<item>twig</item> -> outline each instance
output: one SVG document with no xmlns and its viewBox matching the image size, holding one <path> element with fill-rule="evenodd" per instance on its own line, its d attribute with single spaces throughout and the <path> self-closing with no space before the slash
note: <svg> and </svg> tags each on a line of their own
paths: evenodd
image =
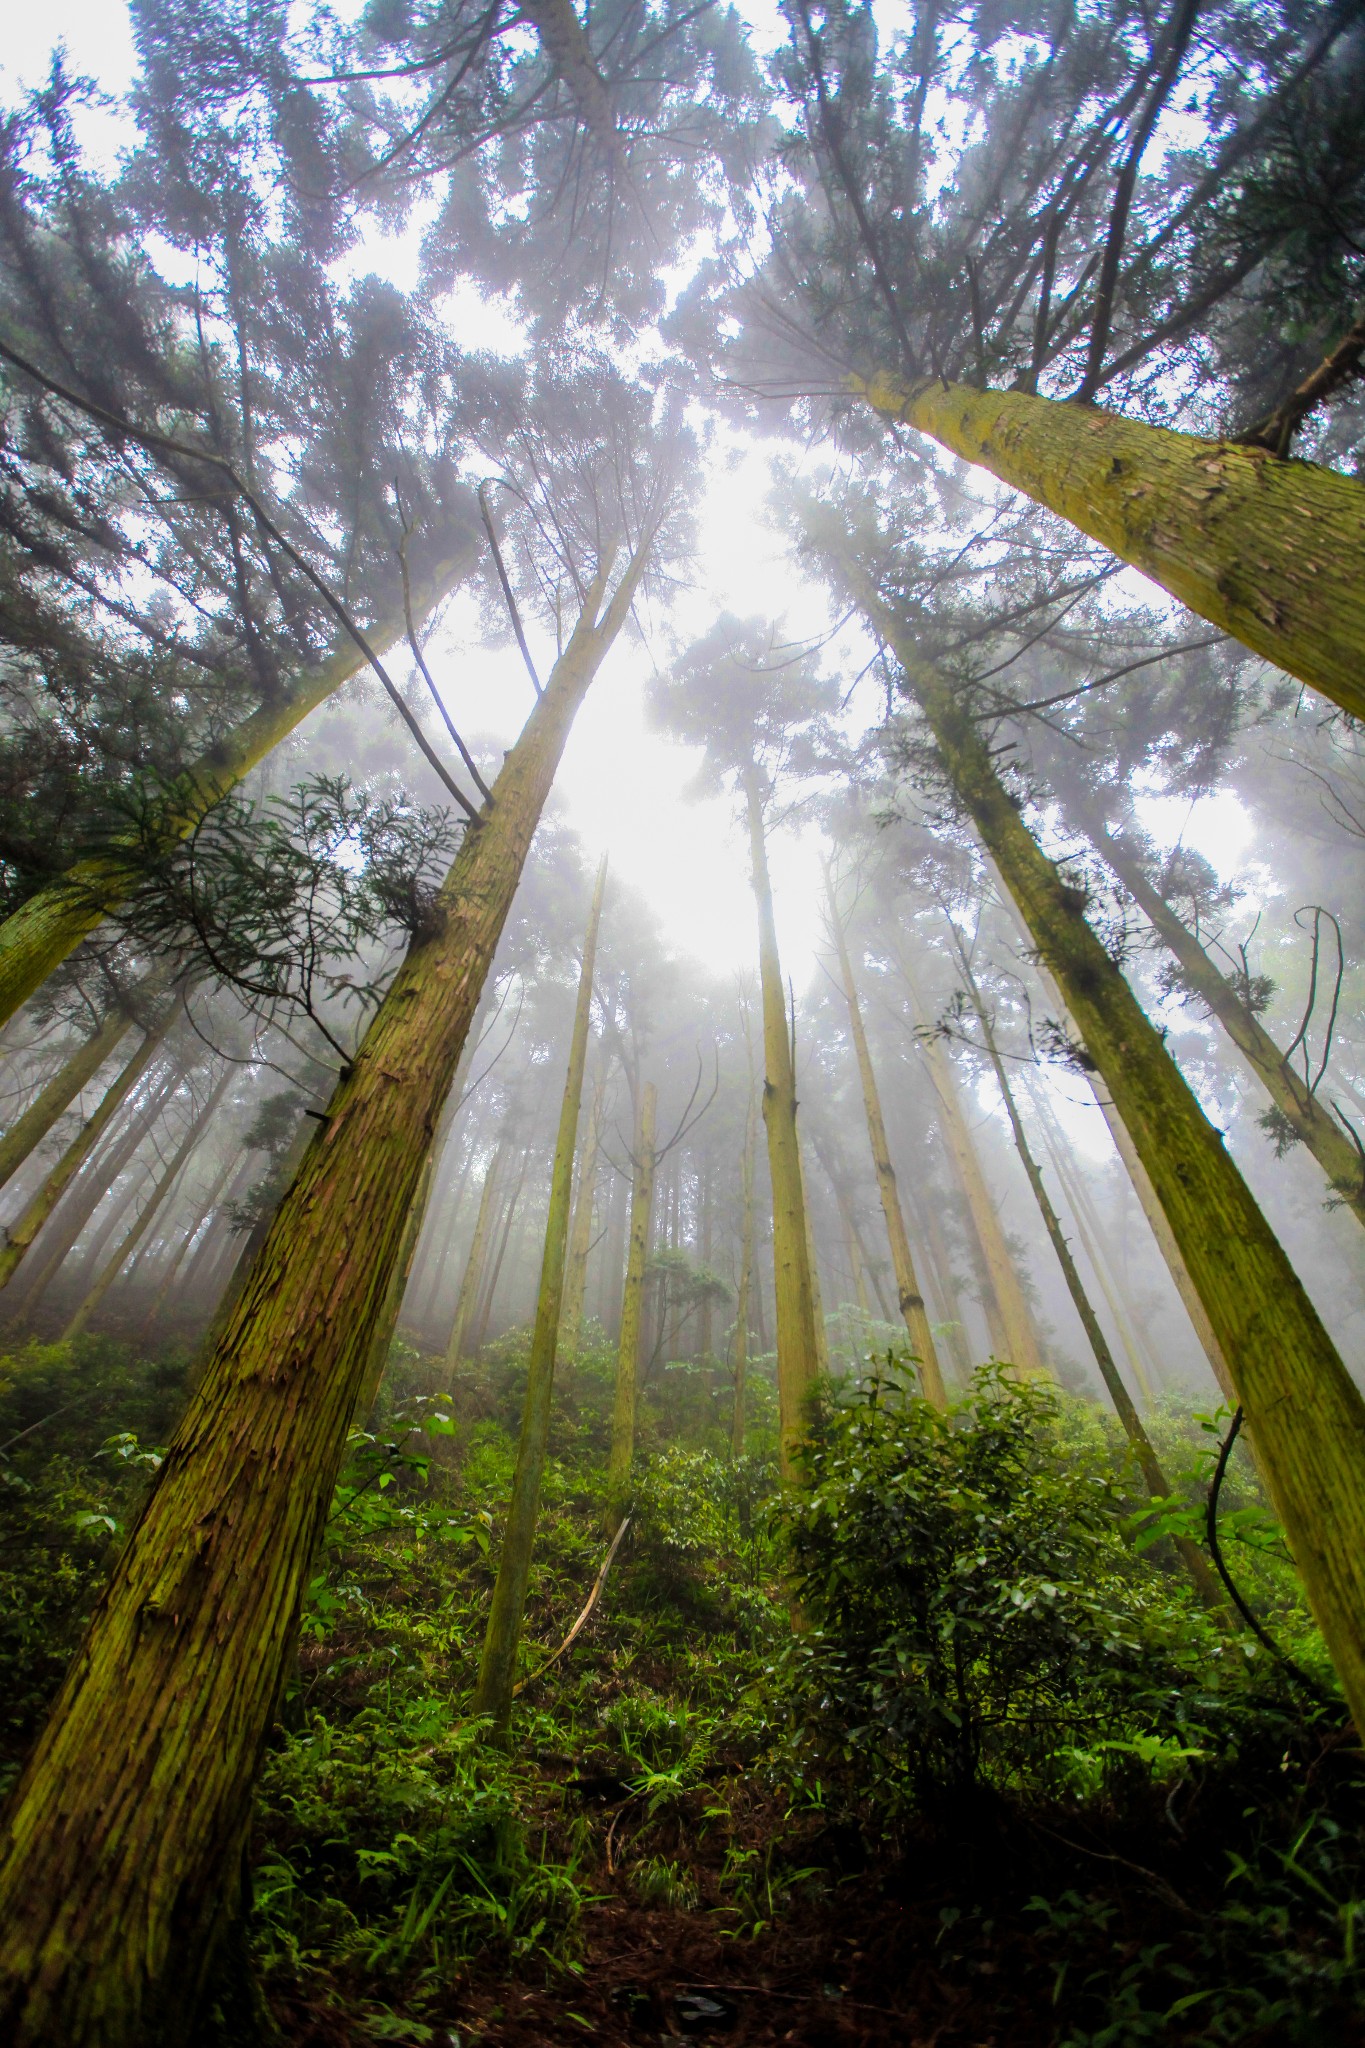
<svg viewBox="0 0 1365 2048">
<path fill-rule="evenodd" d="M 549 1658 L 533 1674 L 513 1686 L 513 1697 L 518 1696 L 530 1686 L 538 1681 L 569 1649 L 592 1614 L 605 1584 L 613 1560 L 631 1521 L 629 1513 L 621 1523 L 599 1570 L 586 1603 L 562 1642 Z"/>
<path fill-rule="evenodd" d="M 1296 1662 L 1281 1650 L 1248 1605 L 1231 1576 L 1223 1557 L 1217 1531 L 1218 1502 L 1230 1455 L 1243 1423 L 1243 1408 L 1239 1405 L 1221 1446 L 1207 1501 L 1205 1521 L 1207 1542 L 1215 1565 L 1230 1597 L 1242 1618 L 1275 1660 L 1319 1705 L 1330 1706 L 1336 1704 Z"/>
</svg>

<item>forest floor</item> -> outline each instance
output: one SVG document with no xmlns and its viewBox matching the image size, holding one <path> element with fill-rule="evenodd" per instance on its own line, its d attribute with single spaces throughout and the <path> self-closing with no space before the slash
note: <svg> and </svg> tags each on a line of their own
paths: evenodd
<svg viewBox="0 0 1365 2048">
<path fill-rule="evenodd" d="M 261 2035 L 224 2022 L 202 2048 L 308 2048 L 475 2048 L 571 2043 L 901 2044 L 901 2048 L 1312 2048 L 1365 2043 L 1365 1969 L 1355 1930 L 1365 1886 L 1365 1772 L 1340 1712 L 1308 1706 L 1245 1644 L 1214 1679 L 1223 1644 L 1171 1574 L 1115 1547 L 1152 1645 L 1114 1668 L 1139 1675 L 1133 1702 L 1087 1733 L 1061 1699 L 1022 1674 L 1029 1751 L 964 1783 L 910 1783 L 883 1728 L 842 1726 L 818 1693 L 832 1669 L 790 1626 L 769 1436 L 771 1391 L 755 1378 L 753 1451 L 736 1462 L 719 1436 L 720 1377 L 679 1366 L 651 1387 L 633 1525 L 595 1611 L 568 1653 L 543 1672 L 603 1562 L 601 1474 L 611 1361 L 580 1361 L 555 1422 L 526 1626 L 527 1685 L 504 1747 L 468 1715 L 525 1370 L 513 1340 L 448 1399 L 434 1394 L 431 1362 L 400 1356 L 380 1416 L 344 1470 L 307 1606 L 296 1678 L 263 1777 L 253 1855 L 252 1954 L 271 2020 Z M 178 1373 L 87 1342 L 0 1362 L 0 1420 L 8 1436 L 52 1414 L 97 1372 L 100 1396 L 25 1439 L 0 1477 L 0 1690 L 8 1705 L 3 1766 L 11 1775 L 54 1687 L 177 1403 Z M 1230 1524 L 1263 1544 L 1242 1561 L 1263 1612 L 1310 1666 L 1315 1646 L 1286 1561 L 1271 1553 L 1246 1462 L 1229 1497 Z M 1109 1440 L 1081 1413 L 1041 1474 L 1060 1511 Z M 1174 1471 L 1198 1430 L 1172 1416 L 1161 1449 Z M 1034 1540 L 1038 1497 L 1020 1504 L 1015 1535 Z"/>
</svg>

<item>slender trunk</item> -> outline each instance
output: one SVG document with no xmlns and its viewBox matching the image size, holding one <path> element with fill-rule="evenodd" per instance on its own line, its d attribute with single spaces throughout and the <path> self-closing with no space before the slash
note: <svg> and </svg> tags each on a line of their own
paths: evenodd
<svg viewBox="0 0 1365 2048">
<path fill-rule="evenodd" d="M 164 1271 L 139 1328 L 139 1340 L 145 1339 L 156 1324 L 176 1277 L 188 1256 L 195 1237 L 207 1221 L 233 1169 L 234 1162 L 232 1154 L 228 1153 L 206 1192 L 196 1206 L 190 1228 L 183 1233 L 178 1249 L 166 1260 Z"/>
<path fill-rule="evenodd" d="M 746 1046 L 749 1062 L 749 1089 L 741 1167 L 742 1212 L 741 1235 L 741 1258 L 732 1346 L 733 1397 L 731 1440 L 732 1454 L 737 1457 L 744 1452 L 746 1421 L 746 1383 L 751 1295 L 754 1278 L 755 1230 L 755 1158 L 757 1139 L 757 1088 L 746 1012 Z"/>
<path fill-rule="evenodd" d="M 1085 899 L 1042 853 L 996 773 L 987 747 L 966 706 L 898 631 L 894 644 L 910 687 L 924 709 L 951 783 L 986 845 L 1079 1026 L 1087 1050 L 1138 1150 L 1221 1345 L 1257 1448 L 1259 1463 L 1354 1718 L 1365 1727 L 1365 1405 L 1285 1254 L 1146 1014 L 1084 917 Z"/>
<path fill-rule="evenodd" d="M 130 891 L 139 870 L 113 851 L 78 860 L 66 873 L 41 888 L 0 926 L 0 1024 L 5 1023 L 74 949 Z M 318 706 L 367 665 L 350 640 L 224 736 L 182 775 L 167 805 L 169 838 L 187 837 L 202 818 Z M 463 548 L 456 559 L 442 566 L 423 589 L 417 608 L 419 616 L 432 610 L 466 573 L 471 557 Z M 404 637 L 405 625 L 401 611 L 368 631 L 370 645 L 381 655 Z"/>
<path fill-rule="evenodd" d="M 185 1273 L 181 1292 L 188 1299 L 192 1299 L 197 1285 L 212 1281 L 220 1261 L 224 1240 L 232 1233 L 226 1215 L 249 1187 L 253 1169 L 249 1156 L 240 1162 L 202 1240 L 194 1252 Z M 211 1300 L 211 1287 L 205 1286 L 204 1299 Z"/>
<path fill-rule="evenodd" d="M 129 1233 L 90 1285 L 62 1333 L 62 1341 L 68 1341 L 81 1333 L 128 1261 L 129 1256 L 144 1239 L 152 1223 L 173 1190 L 180 1174 L 203 1135 L 232 1075 L 232 1067 L 226 1065 L 201 1108 L 193 1115 L 178 1147 L 157 1181 L 150 1196 Z"/>
<path fill-rule="evenodd" d="M 527 1176 L 531 1155 L 531 1146 L 523 1150 L 517 1179 L 510 1192 L 504 1213 L 498 1246 L 469 1339 L 469 1356 L 477 1356 L 486 1341 L 492 1311 L 521 1196 Z"/>
<path fill-rule="evenodd" d="M 756 768 L 750 768 L 744 778 L 751 846 L 753 888 L 758 909 L 764 1056 L 763 1116 L 766 1128 L 773 1199 L 773 1242 L 777 1336 L 777 1367 L 781 1469 L 787 1479 L 795 1475 L 797 1448 L 804 1433 L 805 1405 L 820 1371 L 808 1240 L 796 1120 L 797 1103 L 791 1047 L 766 854 L 761 783 Z"/>
<path fill-rule="evenodd" d="M 844 927 L 838 909 L 831 873 L 825 870 L 831 931 L 836 943 L 861 1085 L 869 1138 L 896 1282 L 899 1309 L 907 1330 L 911 1352 L 919 1366 L 923 1392 L 932 1405 L 943 1411 L 948 1403 L 938 1357 L 903 1218 L 887 1135 Z"/>
<path fill-rule="evenodd" d="M 472 1238 L 454 1314 L 446 1359 L 447 1376 L 453 1379 L 460 1360 L 467 1356 L 467 1342 L 472 1324 L 477 1295 L 483 1280 L 487 1244 L 501 1172 L 506 1155 L 508 1141 L 505 1135 L 500 1138 L 484 1179 Z"/>
<path fill-rule="evenodd" d="M 1144 573 L 1191 610 L 1360 719 L 1365 715 L 1365 491 L 1359 479 L 1297 459 L 1279 459 L 1262 449 L 1172 431 L 1092 408 L 1023 393 L 972 389 L 931 379 L 909 390 L 882 376 L 849 384 L 884 416 L 910 424 L 1054 512 Z"/>
<path fill-rule="evenodd" d="M 1064 1139 L 1040 1089 L 1029 1086 L 1029 1096 L 1043 1131 L 1044 1147 L 1070 1207 L 1078 1235 L 1117 1328 L 1134 1377 L 1145 1402 L 1150 1406 L 1154 1398 L 1155 1363 L 1149 1355 L 1144 1358 L 1122 1297 L 1111 1276 L 1113 1256 L 1109 1240 L 1082 1177 L 1069 1161 Z"/>
<path fill-rule="evenodd" d="M 598 1080 L 590 1113 L 571 1227 L 559 1348 L 568 1360 L 577 1353 L 584 1308 L 589 1254 L 591 1247 L 598 1160 L 606 1083 L 605 1067 Z"/>
<path fill-rule="evenodd" d="M 172 1065 L 162 1072 L 144 1096 L 140 1106 L 131 1113 L 118 1137 L 111 1137 L 100 1151 L 92 1155 L 41 1239 L 42 1259 L 11 1312 L 16 1318 L 31 1318 L 34 1308 L 65 1263 L 86 1228 L 155 1123 L 180 1080 L 180 1069 Z M 101 1248 L 109 1230 L 99 1233 L 95 1250 Z M 117 1206 L 120 1215 L 126 1203 Z"/>
<path fill-rule="evenodd" d="M 0 1139 L 0 1187 L 7 1183 L 44 1139 L 109 1058 L 130 1029 L 132 1020 L 117 1007 L 106 1017 L 96 1032 L 64 1062 L 30 1105 Z"/>
<path fill-rule="evenodd" d="M 845 1201 L 836 1189 L 844 1231 L 845 1247 L 851 1283 L 856 1304 L 865 1318 L 871 1320 L 871 1304 L 867 1281 L 867 1274 L 860 1243 L 852 1225 Z"/>
<path fill-rule="evenodd" d="M 81 1126 L 28 1204 L 6 1233 L 6 1241 L 0 1253 L 0 1289 L 8 1285 L 59 1200 L 108 1127 L 112 1118 L 148 1069 L 163 1040 L 170 1013 L 148 1034 L 105 1092 L 93 1113 Z"/>
<path fill-rule="evenodd" d="M 612 1173 L 606 1248 L 600 1263 L 598 1291 L 598 1319 L 608 1337 L 614 1342 L 619 1341 L 621 1309 L 623 1302 L 623 1277 L 627 1254 L 629 1195 L 624 1181 L 620 1175 Z"/>
<path fill-rule="evenodd" d="M 697 1194 L 699 1214 L 700 1262 L 704 1271 L 710 1272 L 712 1255 L 712 1197 L 710 1163 L 709 1158 L 698 1171 Z M 701 1363 L 712 1356 L 712 1303 L 709 1295 L 703 1300 L 699 1321 L 698 1358 Z"/>
<path fill-rule="evenodd" d="M 496 1729 L 504 1728 L 510 1719 L 517 1649 L 522 1629 L 551 1414 L 552 1391 L 563 1296 L 574 1165 L 589 1034 L 594 963 L 607 874 L 606 858 L 600 864 L 586 933 L 567 1072 L 553 1164 L 538 1301 L 512 1491 L 472 1710 L 490 1717 Z M 592 1191 L 584 1190 L 590 1207 Z"/>
<path fill-rule="evenodd" d="M 829 1365 L 827 1334 L 824 1317 L 818 1260 L 815 1243 L 812 1210 L 807 1191 L 804 1160 L 798 1137 L 797 1160 L 800 1177 L 802 1207 L 805 1223 L 807 1260 L 810 1279 L 811 1306 L 815 1345 L 816 1373 L 821 1377 L 828 1375 Z"/>
<path fill-rule="evenodd" d="M 1165 1501 L 1173 1491 L 1121 1375 L 1082 1279 L 1027 1137 L 981 993 L 956 928 L 952 926 L 952 938 L 970 1001 L 977 1017 L 1011 1129 L 1017 1151 L 1100 1374 L 1151 1497 Z M 1210 1565 L 1194 1541 L 1182 1536 L 1174 1539 L 1176 1549 L 1200 1597 L 1210 1607 L 1221 1608 L 1226 1602 Z"/>
<path fill-rule="evenodd" d="M 1365 1225 L 1365 1161 L 1351 1139 L 1285 1057 L 1269 1033 L 1144 872 L 1140 860 L 1068 796 L 1067 809 L 1127 890 L 1176 959 L 1184 986 L 1207 1006 L 1252 1068 L 1274 1104 L 1321 1167 L 1342 1203 Z"/>
<path fill-rule="evenodd" d="M 622 1298 L 608 1472 L 608 1518 L 614 1531 L 624 1513 L 634 1452 L 639 1369 L 642 1345 L 645 1272 L 649 1254 L 651 1215 L 654 1195 L 657 1092 L 653 1082 L 644 1085 L 634 1139 L 628 1254 Z"/>
<path fill-rule="evenodd" d="M 939 1040 L 927 1031 L 927 1019 L 917 985 L 902 954 L 896 954 L 914 1005 L 921 1035 L 919 1039 L 939 1100 L 946 1146 L 957 1167 L 986 1268 L 989 1290 L 985 1302 L 988 1323 L 998 1322 L 1004 1342 L 1004 1358 L 1027 1377 L 1050 1377 L 1041 1349 L 1033 1313 L 1024 1292 L 962 1108 L 950 1062 Z"/>
<path fill-rule="evenodd" d="M 909 1200 L 919 1242 L 926 1248 L 937 1297 L 941 1306 L 940 1326 L 948 1346 L 960 1386 L 970 1382 L 972 1363 L 966 1328 L 962 1318 L 960 1300 L 953 1273 L 953 1262 L 943 1230 L 936 1198 L 931 1191 L 925 1200 L 923 1188 L 909 1187 Z"/>
<path fill-rule="evenodd" d="M 293 1648 L 297 1622 L 405 1217 L 578 705 L 626 618 L 645 559 L 636 555 L 598 623 L 606 572 L 601 573 L 477 825 L 472 827 L 319 1126 L 205 1368 L 9 1808 L 0 1890 L 0 2034 L 20 2048 L 123 2048 L 192 2034 L 240 1868 L 255 1780 Z"/>
</svg>

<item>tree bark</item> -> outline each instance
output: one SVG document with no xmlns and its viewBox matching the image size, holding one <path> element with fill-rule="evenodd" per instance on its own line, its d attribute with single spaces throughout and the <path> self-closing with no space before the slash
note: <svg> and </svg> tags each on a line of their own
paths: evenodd
<svg viewBox="0 0 1365 2048">
<path fill-rule="evenodd" d="M 417 1181 L 577 707 L 628 613 L 644 558 L 636 555 L 599 620 L 606 573 L 591 586 L 583 613 L 433 904 L 428 928 L 414 939 L 282 1202 L 175 1436 L 9 1808 L 0 1878 L 0 2033 L 19 2048 L 139 2048 L 192 2035 L 246 1839 L 254 1783 L 277 1705 L 370 1345 Z"/>
<path fill-rule="evenodd" d="M 132 1026 L 131 1018 L 116 1008 L 108 1014 L 95 1033 L 67 1059 L 26 1110 L 0 1138 L 0 1186 L 5 1185 L 41 1143 L 115 1050 Z"/>
<path fill-rule="evenodd" d="M 825 870 L 831 931 L 836 943 L 862 1092 L 869 1139 L 897 1287 L 898 1304 L 910 1342 L 911 1353 L 919 1366 L 923 1392 L 932 1405 L 943 1411 L 947 1406 L 947 1397 L 936 1349 L 905 1226 L 887 1135 L 844 927 L 839 913 L 831 873 Z"/>
<path fill-rule="evenodd" d="M 786 1479 L 795 1476 L 797 1449 L 804 1433 L 806 1404 L 820 1371 L 809 1248 L 796 1119 L 797 1104 L 791 1045 L 766 853 L 762 791 L 758 770 L 752 767 L 744 775 L 752 861 L 752 879 L 758 914 L 763 1021 L 764 1075 L 762 1102 L 773 1196 L 773 1241 L 781 1472 Z"/>
<path fill-rule="evenodd" d="M 1358 479 L 1296 459 L 1280 459 L 1265 450 L 1163 429 L 1094 408 L 1024 393 L 981 390 L 929 380 L 910 389 L 883 376 L 849 379 L 849 388 L 885 417 L 911 425 L 1045 506 L 1143 572 L 1183 604 L 1286 672 L 1315 688 L 1358 719 L 1365 718 L 1365 488 Z"/>
<path fill-rule="evenodd" d="M 522 1629 L 549 1429 L 558 1334 L 561 1320 L 574 1165 L 588 1043 L 595 956 L 607 875 L 605 857 L 599 867 L 585 940 L 568 1065 L 552 1171 L 540 1284 L 513 1485 L 473 1702 L 474 1713 L 489 1716 L 496 1730 L 504 1729 L 510 1719 L 517 1651 Z M 590 1209 L 591 1189 L 584 1190 Z"/>
<path fill-rule="evenodd" d="M 946 682 L 920 658 L 909 636 L 898 631 L 893 643 L 909 686 L 925 713 L 949 779 L 991 855 L 1079 1027 L 1087 1050 L 1138 1150 L 1221 1345 L 1257 1446 L 1259 1463 L 1357 1726 L 1365 1726 L 1365 1404 L 1286 1256 L 1152 1024 L 1084 917 L 1085 899 L 1043 854 L 997 775 L 979 728 Z"/>
<path fill-rule="evenodd" d="M 66 873 L 41 888 L 0 925 L 0 1025 L 7 1021 L 74 949 L 129 892 L 138 871 L 114 852 L 78 859 Z M 316 708 L 368 664 L 349 638 L 330 657 L 224 735 L 178 781 L 167 809 L 172 837 L 187 837 L 198 822 Z M 472 555 L 465 549 L 434 573 L 415 604 L 418 617 L 430 612 L 466 573 Z M 371 646 L 380 655 L 404 638 L 406 628 L 402 610 L 366 631 Z"/>
<path fill-rule="evenodd" d="M 624 1515 L 634 1453 L 639 1367 L 643 1329 L 644 1283 L 649 1251 L 651 1214 L 654 1194 L 657 1092 L 653 1082 L 643 1088 L 634 1141 L 628 1253 L 622 1298 L 608 1472 L 608 1519 L 613 1533 Z"/>
<path fill-rule="evenodd" d="M 746 1046 L 749 1064 L 749 1086 L 741 1167 L 741 1258 L 731 1356 L 733 1383 L 731 1446 L 733 1456 L 742 1456 L 745 1445 L 746 1415 L 746 1387 L 751 1293 L 754 1275 L 755 1229 L 755 1157 L 757 1137 L 757 1088 L 746 1009 Z"/>
</svg>

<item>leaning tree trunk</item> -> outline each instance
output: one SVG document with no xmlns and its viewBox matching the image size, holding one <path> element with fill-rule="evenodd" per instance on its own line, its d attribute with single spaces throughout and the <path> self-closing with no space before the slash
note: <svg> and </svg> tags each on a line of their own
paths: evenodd
<svg viewBox="0 0 1365 2048">
<path fill-rule="evenodd" d="M 140 1243 L 174 1188 L 181 1172 L 202 1136 L 232 1075 L 232 1067 L 226 1065 L 201 1109 L 193 1115 L 180 1144 L 162 1173 L 131 1230 L 119 1245 L 115 1253 L 93 1280 L 62 1332 L 62 1341 L 68 1341 L 84 1331 L 94 1313 Z"/>
<path fill-rule="evenodd" d="M 149 1031 L 130 1059 L 110 1083 L 95 1110 L 82 1125 L 14 1223 L 5 1232 L 5 1242 L 0 1254 L 0 1289 L 8 1285 L 71 1181 L 90 1155 L 117 1112 L 146 1071 L 162 1043 L 170 1015 L 169 1011 L 160 1024 Z"/>
<path fill-rule="evenodd" d="M 233 1170 L 236 1161 L 229 1151 L 204 1192 L 197 1198 L 189 1228 L 183 1232 L 178 1247 L 164 1262 L 164 1268 L 139 1326 L 139 1341 L 145 1340 L 157 1322 L 177 1277 L 189 1256 L 195 1237 L 206 1224 Z"/>
<path fill-rule="evenodd" d="M 0 1876 L 0 2034 L 20 2048 L 131 2048 L 190 2037 L 219 1944 L 249 1825 L 253 1787 L 278 1703 L 368 1352 L 412 1196 L 577 707 L 627 615 L 644 558 L 634 558 L 599 623 L 605 577 L 599 573 L 570 639 L 391 985 L 292 1182 L 212 1353 L 9 1808 Z"/>
<path fill-rule="evenodd" d="M 1365 718 L 1365 487 L 1359 479 L 1303 461 L 1281 459 L 1263 449 L 1171 431 L 1089 407 L 1020 392 L 975 389 L 934 379 L 906 388 L 891 377 L 850 378 L 850 388 L 885 417 L 911 425 L 1056 513 L 1149 577 L 1190 609 L 1359 718 Z"/>
<path fill-rule="evenodd" d="M 796 1087 L 766 852 L 761 784 L 755 767 L 744 776 L 752 859 L 752 882 L 758 911 L 764 1058 L 762 1110 L 767 1136 L 772 1192 L 780 1458 L 783 1477 L 795 1476 L 797 1450 L 804 1434 L 806 1403 L 818 1377 L 820 1366 L 796 1115 Z"/>
<path fill-rule="evenodd" d="M 0 926 L 0 1024 L 5 1023 L 134 885 L 140 868 L 115 848 L 83 859 L 34 894 Z M 217 741 L 174 785 L 165 810 L 168 841 L 189 836 L 201 819 L 317 707 L 366 666 L 365 658 L 348 638 L 330 658 L 295 681 Z M 443 566 L 427 581 L 417 607 L 419 614 L 431 611 L 465 574 L 470 558 L 465 553 Z M 370 646 L 380 655 L 404 636 L 405 622 L 401 612 L 368 630 Z"/>
<path fill-rule="evenodd" d="M 1041 851 L 997 774 L 971 710 L 893 624 L 895 652 L 934 736 L 947 776 L 986 846 L 1054 977 L 1148 1173 L 1217 1335 L 1256 1443 L 1260 1466 L 1357 1725 L 1365 1728 L 1365 1405 L 1291 1264 L 1148 1017 L 1084 916 L 1085 898 Z"/>
<path fill-rule="evenodd" d="M 498 1245 L 469 1336 L 467 1347 L 469 1356 L 476 1357 L 486 1341 L 489 1324 L 504 1264 L 517 1217 L 518 1207 L 529 1169 L 532 1149 L 529 1145 L 523 1148 L 517 1178 L 510 1191 L 502 1217 Z"/>
<path fill-rule="evenodd" d="M 40 1144 L 104 1064 L 132 1027 L 132 1018 L 116 1007 L 104 1020 L 95 1033 L 69 1057 L 0 1140 L 0 1187 L 7 1183 Z"/>
<path fill-rule="evenodd" d="M 981 992 L 959 934 L 952 926 L 952 938 L 971 1005 L 977 1017 L 1017 1151 L 1101 1377 L 1149 1493 L 1158 1502 L 1167 1500 L 1173 1491 L 1123 1379 L 1084 1284 L 1025 1131 Z M 1226 1600 L 1211 1567 L 1198 1546 L 1186 1536 L 1174 1538 L 1176 1550 L 1202 1601 L 1213 1609 L 1225 1608 Z"/>
<path fill-rule="evenodd" d="M 656 1128 L 657 1090 L 652 1082 L 644 1085 L 634 1139 L 628 1251 L 622 1298 L 609 1455 L 607 1517 L 613 1534 L 624 1514 L 634 1453 L 640 1357 L 642 1346 L 645 1272 L 648 1258 L 656 1168 Z"/>
<path fill-rule="evenodd" d="M 1133 852 L 1068 796 L 1066 809 L 1122 883 L 1176 960 L 1183 985 L 1207 1006 L 1246 1059 L 1281 1114 L 1323 1170 L 1340 1201 L 1365 1225 L 1365 1157 L 1282 1053 L 1278 1045 L 1157 888 L 1153 886 Z"/>
<path fill-rule="evenodd" d="M 938 1410 L 947 1409 L 947 1397 L 930 1323 L 915 1268 L 904 1221 L 883 1115 L 844 927 L 839 912 L 832 879 L 827 869 L 826 877 L 831 931 L 836 943 L 862 1091 L 868 1133 L 897 1287 L 898 1305 L 909 1337 L 911 1350 L 919 1365 L 924 1395 Z"/>
<path fill-rule="evenodd" d="M 606 858 L 600 864 L 586 933 L 568 1065 L 552 1171 L 541 1276 L 513 1484 L 473 1704 L 474 1713 L 489 1716 L 496 1730 L 504 1729 L 510 1720 L 517 1649 L 521 1635 L 550 1423 L 557 1341 L 561 1315 L 575 1156 L 588 1042 L 595 955 L 607 874 Z"/>
</svg>

